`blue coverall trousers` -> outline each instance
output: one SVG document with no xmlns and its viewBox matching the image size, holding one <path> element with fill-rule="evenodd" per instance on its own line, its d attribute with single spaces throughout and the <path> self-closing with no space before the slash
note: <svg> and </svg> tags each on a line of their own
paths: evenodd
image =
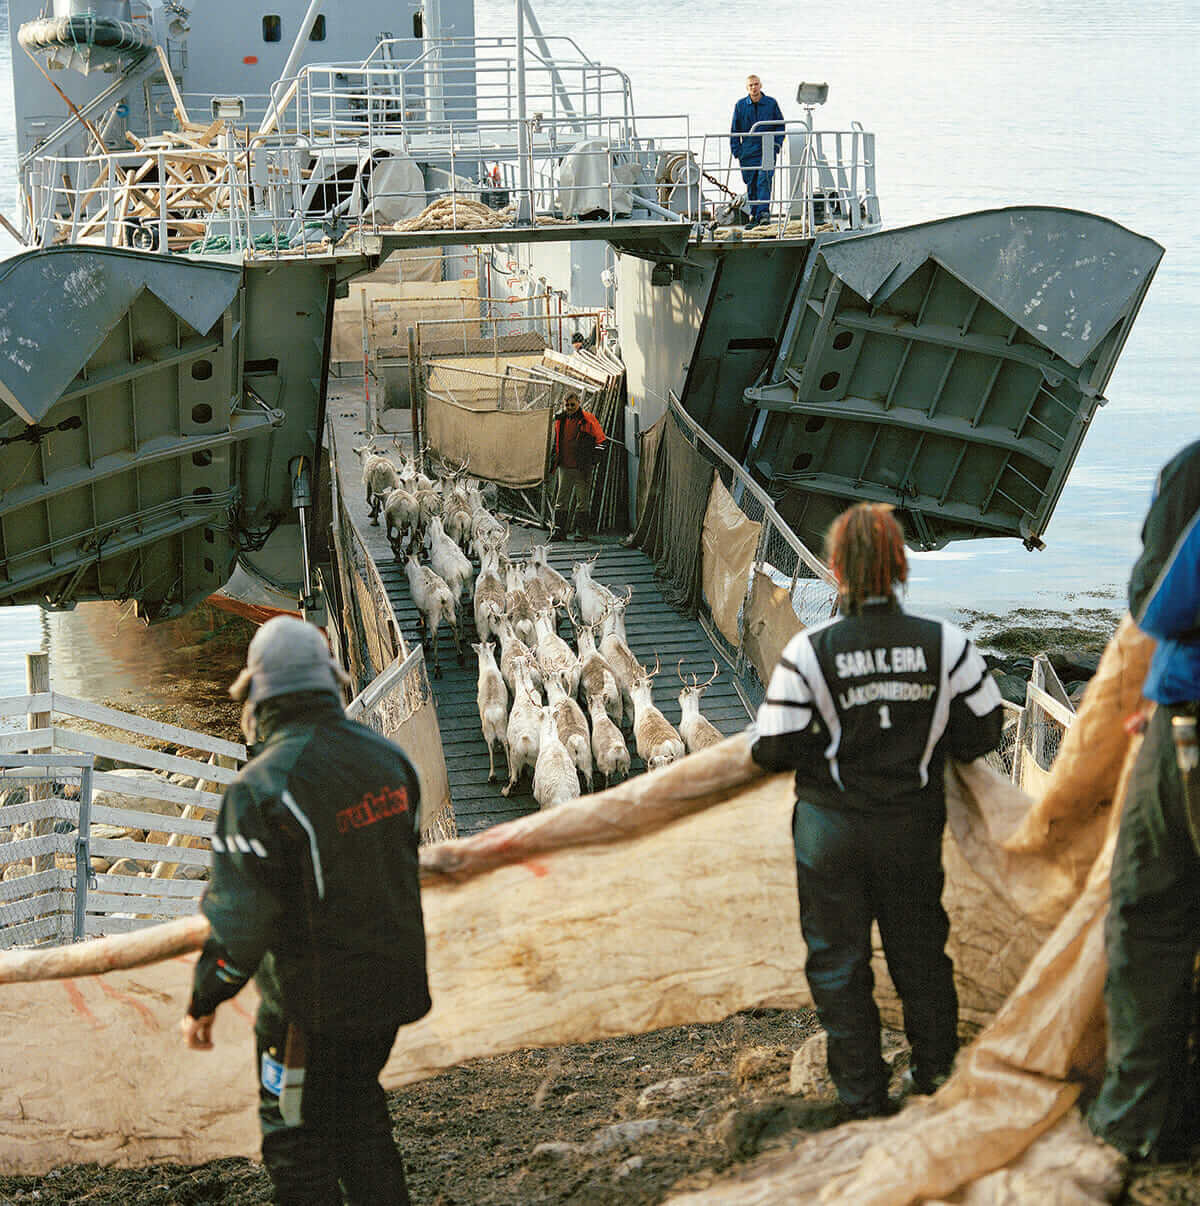
<svg viewBox="0 0 1200 1206">
<path fill-rule="evenodd" d="M 768 217 L 772 188 L 774 169 L 764 169 L 757 167 L 742 167 L 741 172 L 746 187 L 752 221 L 760 221 Z"/>
<path fill-rule="evenodd" d="M 1160 704 L 1152 716 L 1127 789 L 1110 878 L 1111 902 L 1105 930 L 1108 965 L 1104 992 L 1109 1022 L 1106 1077 L 1088 1116 L 1093 1131 L 1131 1157 L 1179 1159 L 1200 1136 L 1200 1116 L 1195 1067 L 1189 1061 L 1189 1035 L 1195 1016 L 1194 966 L 1200 943 L 1200 859 L 1188 831 L 1181 778 L 1176 762 L 1169 708 Z"/>
</svg>

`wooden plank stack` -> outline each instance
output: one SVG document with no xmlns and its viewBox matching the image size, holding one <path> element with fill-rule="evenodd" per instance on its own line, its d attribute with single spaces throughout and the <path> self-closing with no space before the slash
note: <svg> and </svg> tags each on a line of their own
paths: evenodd
<svg viewBox="0 0 1200 1206">
<path fill-rule="evenodd" d="M 204 216 L 229 211 L 232 202 L 245 213 L 249 202 L 244 175 L 231 152 L 214 144 L 226 123 L 217 119 L 208 125 L 182 121 L 180 129 L 142 138 L 126 133 L 136 152 L 146 155 L 142 163 L 124 167 L 115 161 L 110 173 L 107 160 L 92 184 L 86 187 L 75 208 L 82 214 L 97 195 L 112 186 L 107 201 L 77 226 L 75 241 L 86 242 L 103 238 L 111 223 L 113 246 L 158 249 L 158 224 L 165 215 L 168 251 L 186 251 L 195 240 L 205 236 L 209 228 Z"/>
</svg>

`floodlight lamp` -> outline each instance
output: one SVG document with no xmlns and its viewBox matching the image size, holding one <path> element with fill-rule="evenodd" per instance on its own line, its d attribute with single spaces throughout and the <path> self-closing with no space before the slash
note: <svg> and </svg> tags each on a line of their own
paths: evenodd
<svg viewBox="0 0 1200 1206">
<path fill-rule="evenodd" d="M 828 83 L 815 83 L 801 82 L 798 86 L 796 99 L 799 104 L 807 106 L 815 106 L 824 104 L 827 100 L 829 88 Z"/>
<path fill-rule="evenodd" d="M 237 96 L 213 96 L 211 100 L 211 111 L 214 119 L 226 121 L 242 121 L 245 116 L 245 103 L 244 98 Z"/>
</svg>

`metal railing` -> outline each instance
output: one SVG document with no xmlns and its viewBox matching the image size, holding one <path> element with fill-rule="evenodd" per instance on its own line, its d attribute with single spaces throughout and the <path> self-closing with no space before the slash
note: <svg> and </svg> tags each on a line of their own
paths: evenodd
<svg viewBox="0 0 1200 1206">
<path fill-rule="evenodd" d="M 348 644 L 343 656 L 356 689 L 360 691 L 398 658 L 407 659 L 410 650 L 396 622 L 388 594 L 377 567 L 349 515 L 342 492 L 335 441 L 329 437 L 325 443 L 331 462 L 331 526 L 343 611 L 339 628 Z"/>
<path fill-rule="evenodd" d="M 739 641 L 733 645 L 719 629 L 705 600 L 701 602 L 700 620 L 713 643 L 734 670 L 747 705 L 754 709 L 762 702 L 766 686 L 746 651 L 745 616 L 757 574 L 786 589 L 797 621 L 806 627 L 829 618 L 836 609 L 837 592 L 834 577 L 822 560 L 811 551 L 780 516 L 765 491 L 730 454 L 690 417 L 673 393 L 669 396 L 667 418 L 689 442 L 713 464 L 723 483 L 747 519 L 762 525 L 745 588 L 739 619 Z"/>
<path fill-rule="evenodd" d="M 560 39 L 563 57 L 526 53 L 525 121 L 518 116 L 512 41 L 503 39 L 447 39 L 407 63 L 393 58 L 399 43 L 385 41 L 363 64 L 308 65 L 294 78 L 278 82 L 257 130 L 227 121 L 218 128 L 195 123 L 186 130 L 144 139 L 136 150 L 90 156 L 33 158 L 24 168 L 25 234 L 34 243 L 82 242 L 160 252 L 240 252 L 265 257 L 326 255 L 346 232 L 469 230 L 525 223 L 651 221 L 721 225 L 747 212 L 741 168 L 733 161 L 728 132 L 694 134 L 686 115 L 634 115 L 628 78 L 621 71 L 586 59 L 570 39 Z M 781 129 L 744 136 L 761 138 L 775 177 L 768 212 L 779 233 L 804 238 L 823 230 L 854 230 L 879 223 L 874 137 L 855 124 L 847 131 L 814 131 L 804 122 L 785 122 Z M 412 171 L 380 170 L 388 158 L 412 165 Z M 779 156 L 772 156 L 777 135 L 783 138 Z M 435 215 L 428 207 L 446 201 Z"/>
</svg>

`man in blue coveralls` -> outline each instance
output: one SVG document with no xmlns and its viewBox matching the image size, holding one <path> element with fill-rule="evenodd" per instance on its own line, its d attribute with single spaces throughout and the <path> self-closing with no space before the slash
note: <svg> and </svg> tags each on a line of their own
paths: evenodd
<svg viewBox="0 0 1200 1206">
<path fill-rule="evenodd" d="M 756 226 L 767 220 L 774 172 L 773 166 L 763 167 L 765 144 L 773 137 L 773 152 L 767 160 L 772 165 L 783 143 L 783 116 L 777 101 L 763 92 L 760 78 L 752 73 L 746 80 L 747 94 L 736 103 L 732 117 L 730 143 L 733 156 L 738 160 L 747 192 L 751 218 L 748 227 Z M 763 122 L 778 123 L 762 127 L 752 137 L 748 132 Z M 763 131 L 779 130 L 774 134 Z"/>
<path fill-rule="evenodd" d="M 1135 1161 L 1168 1162 L 1187 1159 L 1200 1137 L 1200 1098 L 1189 1040 L 1195 1005 L 1195 966 L 1200 947 L 1200 774 L 1190 753 L 1200 704 L 1200 440 L 1183 449 L 1162 470 L 1142 532 L 1143 552 L 1130 577 L 1129 608 L 1139 627 L 1158 641 L 1142 694 L 1156 704 L 1130 777 L 1110 876 L 1111 902 L 1105 933 L 1108 963 L 1105 993 L 1109 1027 L 1106 1078 L 1088 1117 L 1093 1131 Z"/>
</svg>

